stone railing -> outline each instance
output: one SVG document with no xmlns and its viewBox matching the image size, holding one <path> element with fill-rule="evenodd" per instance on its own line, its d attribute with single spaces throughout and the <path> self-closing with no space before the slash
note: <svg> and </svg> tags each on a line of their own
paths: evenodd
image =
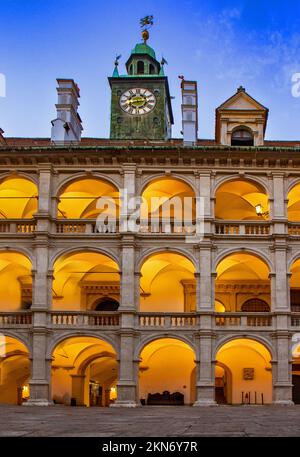
<svg viewBox="0 0 300 457">
<path fill-rule="evenodd" d="M 300 223 L 290 222 L 288 224 L 288 234 L 291 236 L 300 236 Z"/>
<path fill-rule="evenodd" d="M 234 235 L 247 236 L 265 236 L 271 234 L 271 226 L 269 222 L 263 221 L 240 222 L 238 221 L 219 221 L 215 223 L 215 234 L 217 235 L 236 236 Z"/>
<path fill-rule="evenodd" d="M 170 314 L 160 313 L 138 313 L 138 326 L 141 328 L 190 328 L 197 327 L 199 320 L 199 316 L 193 313 L 174 313 Z"/>
<path fill-rule="evenodd" d="M 291 315 L 291 326 L 294 327 L 300 327 L 300 312 L 292 312 Z"/>
<path fill-rule="evenodd" d="M 36 223 L 34 220 L 30 219 L 1 219 L 0 222 L 0 235 L 3 233 L 7 234 L 11 233 L 12 234 L 16 234 L 20 233 L 25 234 L 30 234 L 34 232 L 36 228 Z"/>
<path fill-rule="evenodd" d="M 61 234 L 90 234 L 113 233 L 119 233 L 119 225 L 117 221 L 116 224 L 109 224 L 102 227 L 96 223 L 96 219 L 78 219 L 74 220 L 70 219 L 63 220 L 55 220 L 55 229 L 56 233 Z"/>
<path fill-rule="evenodd" d="M 88 326 L 107 327 L 111 327 L 119 326 L 119 315 L 110 313 L 100 312 L 81 312 L 55 311 L 50 312 L 51 320 L 51 325 L 55 327 L 59 327 L 63 326 L 68 327 L 84 327 Z"/>
<path fill-rule="evenodd" d="M 249 327 L 253 328 L 254 327 L 272 327 L 272 314 L 268 313 L 248 313 L 245 312 L 241 313 L 215 313 L 215 325 L 217 328 L 222 327 L 235 327 L 233 328 L 240 327 L 245 328 Z"/>
<path fill-rule="evenodd" d="M 19 312 L 1 312 L 0 315 L 0 328 L 7 327 L 12 327 L 17 326 L 15 327 L 24 326 L 31 326 L 32 322 L 32 315 L 30 311 L 26 312 L 23 311 Z"/>
</svg>

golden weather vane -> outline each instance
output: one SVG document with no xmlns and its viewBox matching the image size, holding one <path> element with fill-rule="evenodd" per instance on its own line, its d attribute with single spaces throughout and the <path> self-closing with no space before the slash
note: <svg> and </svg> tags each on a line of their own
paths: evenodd
<svg viewBox="0 0 300 457">
<path fill-rule="evenodd" d="M 142 37 L 144 41 L 145 45 L 149 37 L 149 31 L 148 33 L 149 28 L 153 25 L 153 15 L 148 15 L 143 18 L 140 19 L 140 25 L 142 29 Z"/>
</svg>

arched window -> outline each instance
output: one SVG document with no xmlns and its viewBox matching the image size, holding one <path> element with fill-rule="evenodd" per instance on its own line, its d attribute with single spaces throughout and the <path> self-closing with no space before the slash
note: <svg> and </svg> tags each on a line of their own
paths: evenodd
<svg viewBox="0 0 300 457">
<path fill-rule="evenodd" d="M 132 75 L 133 73 L 133 65 L 131 64 L 129 68 L 129 74 Z"/>
<path fill-rule="evenodd" d="M 117 311 L 119 307 L 119 302 L 116 300 L 110 297 L 103 297 L 97 302 L 96 303 L 95 310 L 98 311 Z"/>
<path fill-rule="evenodd" d="M 258 298 L 248 299 L 242 306 L 241 309 L 244 312 L 269 312 L 270 310 L 270 308 L 267 302 Z"/>
<path fill-rule="evenodd" d="M 238 128 L 232 132 L 231 143 L 232 146 L 253 146 L 254 144 L 253 136 L 252 132 L 247 129 L 243 128 Z"/>
<path fill-rule="evenodd" d="M 144 74 L 144 62 L 142 61 L 138 61 L 137 64 L 137 74 Z"/>
<path fill-rule="evenodd" d="M 155 75 L 155 69 L 154 65 L 150 64 L 149 67 L 149 74 L 153 75 L 154 73 Z"/>
</svg>

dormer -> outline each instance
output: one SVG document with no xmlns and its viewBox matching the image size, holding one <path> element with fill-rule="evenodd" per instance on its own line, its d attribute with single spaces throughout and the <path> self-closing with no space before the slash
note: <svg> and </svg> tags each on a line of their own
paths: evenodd
<svg viewBox="0 0 300 457">
<path fill-rule="evenodd" d="M 236 93 L 216 109 L 216 140 L 219 144 L 231 146 L 262 146 L 264 143 L 264 139 L 268 115 L 268 109 L 262 105 L 249 95 L 242 86 L 238 88 Z"/>
</svg>

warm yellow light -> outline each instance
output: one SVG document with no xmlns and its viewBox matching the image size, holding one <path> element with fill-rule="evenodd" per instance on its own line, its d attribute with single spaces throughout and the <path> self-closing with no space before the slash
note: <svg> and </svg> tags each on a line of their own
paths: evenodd
<svg viewBox="0 0 300 457">
<path fill-rule="evenodd" d="M 111 387 L 111 389 L 110 389 L 112 393 L 115 393 L 116 392 L 116 388 L 115 387 Z"/>
<path fill-rule="evenodd" d="M 262 206 L 261 204 L 257 204 L 255 207 L 256 210 L 256 214 L 259 216 L 261 216 L 263 212 L 262 210 Z"/>
<path fill-rule="evenodd" d="M 26 385 L 25 384 L 22 388 L 22 397 L 24 398 L 28 398 L 29 396 L 29 387 Z"/>
</svg>

